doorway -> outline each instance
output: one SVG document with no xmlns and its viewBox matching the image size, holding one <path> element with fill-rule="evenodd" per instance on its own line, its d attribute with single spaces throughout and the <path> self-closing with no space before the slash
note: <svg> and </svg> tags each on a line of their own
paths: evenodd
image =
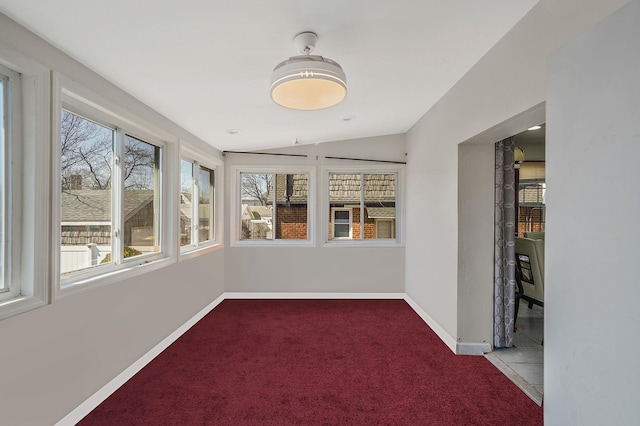
<svg viewBox="0 0 640 426">
<path fill-rule="evenodd" d="M 515 324 L 512 347 L 498 348 L 486 356 L 490 360 L 536 402 L 541 404 L 543 396 L 544 312 L 544 239 L 546 211 L 545 194 L 546 190 L 545 171 L 545 125 L 541 124 L 526 131 L 513 136 L 515 167 L 515 185 L 517 189 L 515 199 L 516 223 L 514 240 L 517 284 Z"/>
</svg>

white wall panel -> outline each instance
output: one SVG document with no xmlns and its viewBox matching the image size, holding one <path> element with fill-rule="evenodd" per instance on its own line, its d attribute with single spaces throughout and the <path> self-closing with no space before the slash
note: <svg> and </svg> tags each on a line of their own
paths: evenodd
<svg viewBox="0 0 640 426">
<path fill-rule="evenodd" d="M 640 85 L 637 80 L 640 67 L 640 1 L 634 1 L 587 32 L 552 56 L 549 63 L 549 95 L 547 103 L 547 205 L 545 304 L 545 388 L 544 393 L 545 425 L 568 425 L 637 424 L 640 418 L 638 354 L 640 350 L 640 325 L 638 263 L 640 232 L 640 170 L 637 161 L 640 156 Z"/>
</svg>

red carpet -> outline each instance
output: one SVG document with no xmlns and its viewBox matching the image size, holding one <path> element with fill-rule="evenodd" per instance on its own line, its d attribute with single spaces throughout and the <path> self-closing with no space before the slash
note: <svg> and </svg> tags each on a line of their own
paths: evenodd
<svg viewBox="0 0 640 426">
<path fill-rule="evenodd" d="M 83 425 L 542 425 L 542 410 L 482 356 L 455 356 L 403 300 L 225 300 L 79 423 Z"/>
</svg>

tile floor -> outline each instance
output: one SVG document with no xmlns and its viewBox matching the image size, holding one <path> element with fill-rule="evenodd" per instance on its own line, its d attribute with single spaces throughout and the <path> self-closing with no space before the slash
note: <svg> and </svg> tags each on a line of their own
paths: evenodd
<svg viewBox="0 0 640 426">
<path fill-rule="evenodd" d="M 497 349 L 486 355 L 489 360 L 515 383 L 538 404 L 542 405 L 543 393 L 543 352 L 544 346 L 542 344 L 544 325 L 544 308 L 535 305 L 529 310 L 527 302 L 521 301 L 516 325 L 517 329 L 514 340 L 514 348 Z"/>
</svg>

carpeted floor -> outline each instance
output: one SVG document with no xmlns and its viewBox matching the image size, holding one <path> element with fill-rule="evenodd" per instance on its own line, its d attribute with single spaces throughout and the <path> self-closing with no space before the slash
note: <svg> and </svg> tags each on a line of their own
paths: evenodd
<svg viewBox="0 0 640 426">
<path fill-rule="evenodd" d="M 225 300 L 79 423 L 83 425 L 543 425 L 542 410 L 482 356 L 455 356 L 403 300 Z"/>
</svg>

